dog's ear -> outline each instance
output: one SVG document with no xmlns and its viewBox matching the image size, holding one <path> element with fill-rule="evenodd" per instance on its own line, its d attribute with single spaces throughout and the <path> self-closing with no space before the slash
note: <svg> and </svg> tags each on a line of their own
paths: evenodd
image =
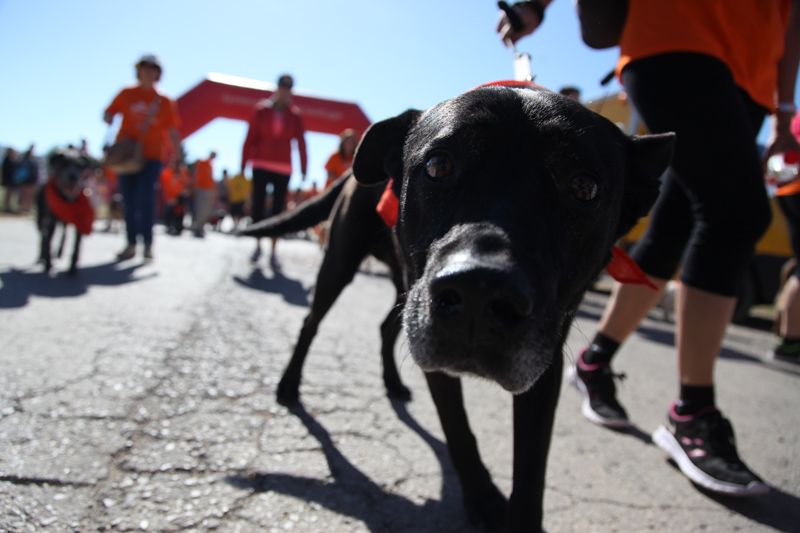
<svg viewBox="0 0 800 533">
<path fill-rule="evenodd" d="M 620 237 L 629 231 L 637 222 L 640 218 L 646 215 L 658 197 L 660 186 L 660 178 L 671 162 L 675 139 L 675 133 L 666 133 L 653 135 L 632 136 L 630 140 L 628 155 L 626 178 L 622 208 L 617 236 Z"/>
<path fill-rule="evenodd" d="M 402 151 L 407 134 L 420 115 L 421 111 L 410 109 L 397 116 L 375 123 L 367 129 L 356 150 L 353 163 L 353 173 L 358 183 L 370 185 L 386 181 L 389 177 L 398 176 L 402 171 Z"/>
</svg>

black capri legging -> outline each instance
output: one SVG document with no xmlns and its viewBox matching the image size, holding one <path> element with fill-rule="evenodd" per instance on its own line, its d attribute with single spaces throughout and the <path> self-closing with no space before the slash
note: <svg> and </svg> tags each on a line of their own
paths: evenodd
<svg viewBox="0 0 800 533">
<path fill-rule="evenodd" d="M 664 176 L 661 192 L 652 212 L 649 228 L 632 253 L 644 271 L 655 277 L 669 280 L 682 265 L 681 278 L 687 285 L 724 296 L 735 296 L 759 238 L 769 225 L 771 214 L 755 140 L 767 112 L 736 85 L 727 66 L 713 57 L 695 53 L 671 53 L 630 62 L 622 72 L 623 85 L 648 128 L 655 133 L 674 131 L 677 135 L 673 161 Z"/>
<path fill-rule="evenodd" d="M 254 168 L 253 173 L 251 215 L 253 222 L 257 222 L 265 218 L 266 188 L 269 183 L 273 185 L 271 217 L 285 211 L 288 187 L 290 176 L 270 171 L 264 169 Z"/>
</svg>

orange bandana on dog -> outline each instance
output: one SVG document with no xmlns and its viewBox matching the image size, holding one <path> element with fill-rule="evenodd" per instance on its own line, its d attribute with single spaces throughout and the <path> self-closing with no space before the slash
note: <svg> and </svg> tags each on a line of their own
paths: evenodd
<svg viewBox="0 0 800 533">
<path fill-rule="evenodd" d="M 45 198 L 50 209 L 55 216 L 60 220 L 68 224 L 73 224 L 82 235 L 87 235 L 91 234 L 95 215 L 94 210 L 87 195 L 82 191 L 74 201 L 70 202 L 64 199 L 58 192 L 55 185 L 51 182 L 45 186 Z"/>
<path fill-rule="evenodd" d="M 612 278 L 621 283 L 645 285 L 654 290 L 658 289 L 648 278 L 635 261 L 620 247 L 614 246 L 612 250 L 612 258 L 606 268 L 607 271 Z M 388 227 L 393 228 L 397 223 L 399 208 L 399 201 L 392 188 L 394 178 L 390 178 L 382 195 L 376 207 L 376 211 Z"/>
<path fill-rule="evenodd" d="M 393 183 L 393 178 L 390 178 L 382 195 L 376 207 L 376 211 L 387 226 L 391 228 L 395 227 L 398 218 L 399 208 L 399 201 L 392 189 Z"/>
</svg>

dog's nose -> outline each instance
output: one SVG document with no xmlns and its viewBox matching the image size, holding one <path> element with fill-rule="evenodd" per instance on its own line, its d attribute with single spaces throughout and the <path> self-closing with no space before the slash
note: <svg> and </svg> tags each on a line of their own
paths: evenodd
<svg viewBox="0 0 800 533">
<path fill-rule="evenodd" d="M 442 325 L 449 324 L 460 327 L 471 323 L 477 328 L 491 327 L 494 331 L 498 327 L 514 326 L 520 323 L 531 314 L 533 306 L 530 288 L 521 272 L 482 266 L 472 266 L 455 269 L 444 269 L 434 276 L 430 284 L 432 315 L 435 320 L 439 320 Z"/>
</svg>

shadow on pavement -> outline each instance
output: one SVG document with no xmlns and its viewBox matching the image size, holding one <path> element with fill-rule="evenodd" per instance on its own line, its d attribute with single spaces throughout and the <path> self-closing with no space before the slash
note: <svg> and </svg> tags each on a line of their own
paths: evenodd
<svg viewBox="0 0 800 533">
<path fill-rule="evenodd" d="M 643 444 L 648 445 L 654 445 L 650 434 L 644 431 L 633 423 L 631 423 L 629 427 L 625 428 L 617 429 L 609 427 L 609 430 L 620 435 L 627 436 L 640 440 Z"/>
<path fill-rule="evenodd" d="M 254 268 L 247 277 L 235 276 L 233 278 L 236 283 L 248 288 L 265 292 L 281 294 L 286 302 L 292 305 L 308 307 L 309 303 L 307 290 L 300 281 L 286 277 L 279 269 L 273 269 L 273 278 L 267 278 L 260 268 Z"/>
<path fill-rule="evenodd" d="M 761 524 L 779 531 L 787 532 L 797 532 L 800 528 L 800 498 L 773 487 L 769 494 L 755 498 L 739 498 L 727 497 L 705 491 L 701 491 L 711 499 L 730 510 Z"/>
<path fill-rule="evenodd" d="M 762 496 L 744 498 L 717 494 L 695 485 L 696 489 L 710 499 L 732 511 L 778 531 L 788 532 L 797 532 L 800 524 L 800 498 L 773 487 L 770 492 Z M 679 467 L 669 458 L 667 462 L 680 474 Z"/>
<path fill-rule="evenodd" d="M 442 483 L 440 500 L 428 500 L 420 505 L 400 495 L 387 492 L 352 464 L 335 446 L 328 431 L 300 405 L 289 410 L 298 417 L 311 434 L 320 444 L 334 481 L 326 482 L 319 479 L 281 474 L 260 473 L 229 476 L 225 480 L 233 486 L 259 492 L 274 492 L 287 495 L 318 504 L 339 514 L 346 515 L 363 522 L 370 531 L 395 531 L 408 530 L 409 526 L 415 531 L 478 531 L 467 524 L 457 479 L 447 457 L 446 445 L 428 432 L 413 419 L 402 402 L 392 402 L 392 406 L 400 420 L 416 433 L 431 447 L 442 468 Z M 448 523 L 447 529 L 442 529 L 442 523 Z M 402 519 L 402 523 L 397 523 L 398 518 Z M 435 516 L 440 520 L 430 520 Z M 407 520 L 415 520 L 412 525 Z"/>
<path fill-rule="evenodd" d="M 49 275 L 39 271 L 31 272 L 12 268 L 6 271 L 0 272 L 0 308 L 18 308 L 27 305 L 31 296 L 40 296 L 52 298 L 77 297 L 85 294 L 91 285 L 102 286 L 114 286 L 137 282 L 157 276 L 155 272 L 134 278 L 133 273 L 145 263 L 134 264 L 120 268 L 120 262 L 110 262 L 88 267 L 79 267 L 75 275 L 70 275 L 65 272 L 57 272 Z"/>
</svg>

